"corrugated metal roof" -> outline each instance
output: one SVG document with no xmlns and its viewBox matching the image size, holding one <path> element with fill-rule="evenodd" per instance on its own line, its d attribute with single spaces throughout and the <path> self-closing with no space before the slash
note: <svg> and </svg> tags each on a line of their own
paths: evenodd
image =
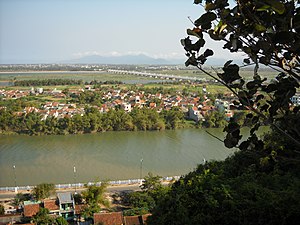
<svg viewBox="0 0 300 225">
<path fill-rule="evenodd" d="M 67 192 L 65 193 L 58 193 L 57 195 L 59 199 L 59 201 L 61 204 L 68 203 L 72 203 L 73 201 L 73 197 L 71 192 Z"/>
</svg>

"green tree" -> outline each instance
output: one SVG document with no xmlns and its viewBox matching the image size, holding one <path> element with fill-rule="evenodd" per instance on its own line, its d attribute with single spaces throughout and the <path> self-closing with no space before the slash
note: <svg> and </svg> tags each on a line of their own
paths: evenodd
<svg viewBox="0 0 300 225">
<path fill-rule="evenodd" d="M 145 176 L 142 182 L 141 189 L 146 192 L 161 188 L 162 186 L 162 185 L 161 181 L 162 177 L 158 175 L 154 176 L 150 171 L 147 176 Z"/>
<path fill-rule="evenodd" d="M 226 120 L 224 112 L 214 111 L 211 112 L 205 116 L 205 121 L 203 121 L 202 126 L 207 127 L 211 127 L 216 128 L 225 127 L 227 123 Z"/>
<path fill-rule="evenodd" d="M 153 198 L 146 192 L 143 192 L 137 191 L 135 192 L 129 193 L 123 198 L 123 202 L 128 204 L 134 208 L 142 208 L 151 209 L 155 206 L 155 202 Z"/>
<path fill-rule="evenodd" d="M 46 225 L 55 224 L 55 219 L 49 216 L 49 210 L 45 208 L 40 208 L 39 212 L 33 217 L 33 220 L 35 224 L 40 225 Z"/>
<path fill-rule="evenodd" d="M 66 219 L 62 217 L 57 217 L 55 220 L 55 224 L 60 225 L 68 225 L 68 223 Z"/>
<path fill-rule="evenodd" d="M 1 203 L 0 206 L 0 215 L 4 215 L 5 214 L 5 210 L 3 205 Z"/>
<path fill-rule="evenodd" d="M 21 204 L 25 201 L 27 201 L 31 199 L 31 195 L 29 194 L 17 193 L 17 194 L 14 199 L 13 202 L 13 203 L 15 206 L 19 206 L 19 204 Z"/>
<path fill-rule="evenodd" d="M 94 213 L 96 213 L 100 212 L 101 208 L 96 202 L 91 202 L 93 203 L 88 204 L 88 206 L 84 208 L 83 213 L 82 211 L 82 216 L 86 219 L 88 220 L 93 219 Z"/>
<path fill-rule="evenodd" d="M 87 186 L 87 190 L 83 191 L 82 193 L 82 197 L 85 202 L 86 202 L 87 206 L 84 210 L 83 215 L 86 219 L 91 218 L 93 218 L 93 214 L 100 211 L 101 207 L 99 206 L 102 205 L 108 208 L 110 207 L 109 202 L 105 197 L 104 194 L 106 190 L 107 186 L 107 183 L 101 183 L 100 187 L 96 185 L 96 182 L 95 184 Z"/>
<path fill-rule="evenodd" d="M 34 188 L 32 192 L 33 195 L 36 200 L 42 200 L 49 197 L 53 194 L 55 193 L 55 185 L 53 184 L 45 183 L 41 183 L 43 184 L 39 184 L 35 187 Z"/>
<path fill-rule="evenodd" d="M 87 190 L 86 190 L 82 192 L 82 196 L 86 203 L 89 204 L 93 202 L 95 202 L 99 204 L 101 204 L 108 207 L 109 206 L 107 201 L 104 196 L 105 190 L 106 192 L 107 184 L 108 183 L 102 182 L 100 186 L 97 186 L 96 183 L 91 185 L 87 186 Z"/>
<path fill-rule="evenodd" d="M 128 205 L 132 207 L 132 210 L 131 210 L 126 213 L 140 214 L 140 210 L 143 209 L 147 211 L 147 212 L 151 211 L 169 190 L 169 186 L 163 186 L 161 182 L 161 176 L 155 175 L 153 175 L 150 171 L 146 177 L 145 175 L 143 182 L 141 186 L 142 191 L 138 191 L 130 193 L 125 194 L 122 198 L 123 203 Z"/>
</svg>

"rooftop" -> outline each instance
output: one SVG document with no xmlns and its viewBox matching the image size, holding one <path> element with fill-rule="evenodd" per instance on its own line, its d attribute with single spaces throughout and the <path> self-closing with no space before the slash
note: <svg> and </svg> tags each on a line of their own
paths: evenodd
<svg viewBox="0 0 300 225">
<path fill-rule="evenodd" d="M 26 204 L 28 205 L 24 205 L 24 216 L 27 217 L 31 217 L 35 215 L 39 212 L 40 208 L 40 205 L 38 204 Z"/>
<path fill-rule="evenodd" d="M 57 193 L 58 198 L 60 203 L 63 204 L 68 203 L 72 203 L 73 201 L 73 197 L 71 192 L 67 192 L 63 193 Z"/>
<path fill-rule="evenodd" d="M 111 213 L 95 213 L 94 216 L 94 224 L 112 225 L 122 225 L 123 223 L 122 216 L 122 212 L 113 212 Z"/>
</svg>

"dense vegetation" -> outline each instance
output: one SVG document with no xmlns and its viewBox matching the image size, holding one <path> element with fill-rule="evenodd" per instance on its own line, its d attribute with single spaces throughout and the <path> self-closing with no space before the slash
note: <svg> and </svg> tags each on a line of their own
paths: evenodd
<svg viewBox="0 0 300 225">
<path fill-rule="evenodd" d="M 299 191 L 300 187 L 300 177 L 299 154 L 296 154 L 291 151 L 280 150 L 276 149 L 280 153 L 272 159 L 268 160 L 268 152 L 254 151 L 242 151 L 229 158 L 224 161 L 218 162 L 211 162 L 204 165 L 199 165 L 195 171 L 186 175 L 174 184 L 166 196 L 162 198 L 160 202 L 153 211 L 153 217 L 148 224 L 159 224 L 163 225 L 170 224 L 176 225 L 189 224 L 220 224 L 224 225 L 239 224 L 297 224 L 300 213 L 300 195 Z M 275 142 L 283 149 L 288 149 L 285 140 Z M 272 141 L 278 140 L 277 137 L 273 137 Z M 275 147 L 274 143 L 268 143 Z"/>
<path fill-rule="evenodd" d="M 32 222 L 33 222 L 37 225 L 43 225 L 47 224 L 58 225 L 68 225 L 68 223 L 64 218 L 60 216 L 58 217 L 54 217 L 49 215 L 49 210 L 45 208 L 40 208 L 39 212 L 34 216 Z"/>
<path fill-rule="evenodd" d="M 161 180 L 163 178 L 157 175 L 153 175 L 150 171 L 144 178 L 141 187 L 142 191 L 128 192 L 126 194 L 126 192 L 121 195 L 122 203 L 123 204 L 130 207 L 131 208 L 124 211 L 124 215 L 130 216 L 135 215 L 139 215 L 146 214 L 152 211 L 157 205 L 157 204 L 169 190 L 170 188 L 171 187 L 162 185 Z"/>
<path fill-rule="evenodd" d="M 104 196 L 105 190 L 106 192 L 107 184 L 105 183 L 101 183 L 100 187 L 95 184 L 88 186 L 86 186 L 87 189 L 80 194 L 77 194 L 77 199 L 80 198 L 85 202 L 86 206 L 83 211 L 82 215 L 86 220 L 90 220 L 93 219 L 93 215 L 101 210 L 101 206 L 106 206 L 104 207 L 109 208 L 110 206 L 109 202 Z M 81 202 L 77 202 L 81 204 L 83 203 Z"/>
<path fill-rule="evenodd" d="M 37 201 L 42 200 L 49 197 L 55 193 L 55 186 L 54 184 L 42 183 L 43 184 L 39 184 L 33 189 L 32 194 L 35 200 Z"/>
<path fill-rule="evenodd" d="M 119 81 L 101 81 L 93 80 L 89 82 L 83 82 L 83 80 L 79 79 L 78 80 L 72 79 L 40 79 L 36 80 L 15 80 L 14 82 L 14 86 L 48 86 L 67 85 L 84 85 L 82 84 L 89 85 L 94 85 L 111 84 L 123 84 L 123 82 Z"/>
<path fill-rule="evenodd" d="M 171 189 L 161 200 L 153 210 L 153 216 L 149 219 L 148 224 L 179 224 L 218 224 L 222 225 L 237 224 L 298 224 L 300 213 L 300 142 L 300 107 L 291 105 L 290 99 L 296 92 L 299 87 L 300 76 L 299 53 L 299 35 L 300 13 L 299 2 L 286 0 L 242 1 L 236 1 L 234 5 L 229 5 L 227 0 L 195 0 L 194 4 L 201 5 L 203 1 L 206 12 L 193 23 L 196 27 L 187 30 L 188 34 L 198 39 L 194 43 L 190 37 L 183 39 L 182 43 L 187 53 L 187 66 L 192 65 L 224 85 L 238 97 L 237 103 L 253 111 L 247 114 L 243 124 L 247 124 L 251 129 L 248 139 L 242 139 L 240 132 L 240 124 L 233 118 L 224 130 L 227 134 L 223 144 L 229 148 L 237 147 L 241 150 L 224 161 L 216 162 L 209 162 L 199 166 L 192 172 L 184 176 L 172 185 Z M 244 52 L 248 57 L 243 61 L 247 65 L 254 65 L 253 78 L 249 81 L 244 80 L 239 74 L 239 66 L 229 61 L 224 64 L 222 73 L 218 71 L 216 76 L 205 70 L 202 66 L 208 58 L 214 54 L 212 50 L 199 51 L 205 44 L 205 37 L 218 41 L 225 41 L 224 48 L 232 52 Z M 275 69 L 280 73 L 270 82 L 259 75 L 259 67 L 260 63 Z M 266 124 L 271 127 L 271 132 L 259 138 L 256 133 L 260 126 Z"/>
<path fill-rule="evenodd" d="M 111 110 L 106 113 L 101 113 L 94 108 L 88 108 L 86 113 L 82 116 L 78 114 L 72 117 L 68 117 L 57 119 L 53 117 L 48 117 L 44 120 L 41 120 L 41 115 L 34 113 L 30 113 L 24 116 L 16 117 L 13 112 L 4 110 L 5 109 L 0 110 L 0 130 L 3 132 L 15 132 L 21 134 L 28 134 L 32 135 L 45 134 L 49 135 L 52 134 L 70 134 L 87 133 L 109 131 L 121 131 L 144 130 L 153 130 L 176 129 L 184 126 L 184 113 L 175 108 L 171 110 L 158 113 L 152 109 L 135 109 L 131 112 L 127 113 L 123 110 Z"/>
<path fill-rule="evenodd" d="M 83 81 L 82 80 L 66 79 L 43 79 L 45 80 L 40 79 L 38 80 L 18 80 L 14 81 L 14 86 L 47 86 L 64 85 L 82 85 L 83 83 Z"/>
</svg>

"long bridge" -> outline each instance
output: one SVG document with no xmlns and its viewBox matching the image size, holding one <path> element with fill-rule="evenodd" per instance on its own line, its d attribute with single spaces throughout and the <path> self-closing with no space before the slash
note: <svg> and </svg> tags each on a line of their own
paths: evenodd
<svg viewBox="0 0 300 225">
<path fill-rule="evenodd" d="M 177 81 L 189 81 L 198 82 L 196 81 L 202 82 L 207 80 L 205 78 L 201 78 L 184 76 L 180 76 L 169 74 L 152 73 L 148 72 L 134 71 L 123 70 L 109 69 L 108 72 L 118 74 L 135 75 L 140 76 L 149 77 L 157 79 L 163 79 Z"/>
</svg>

